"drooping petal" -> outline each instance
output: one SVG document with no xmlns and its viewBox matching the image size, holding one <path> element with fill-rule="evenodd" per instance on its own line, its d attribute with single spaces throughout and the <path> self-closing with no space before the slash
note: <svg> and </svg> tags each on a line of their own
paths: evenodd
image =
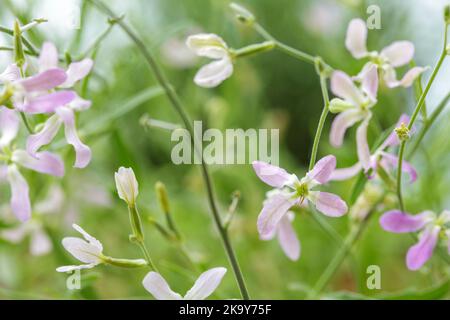
<svg viewBox="0 0 450 320">
<path fill-rule="evenodd" d="M 49 42 L 45 42 L 42 47 L 38 62 L 39 67 L 39 71 L 42 72 L 51 69 L 57 68 L 58 66 L 58 53 L 56 48 L 53 43 Z"/>
<path fill-rule="evenodd" d="M 23 222 L 31 218 L 31 205 L 29 197 L 29 189 L 27 181 L 23 177 L 18 170 L 16 165 L 13 164 L 8 166 L 8 173 L 7 177 L 10 184 L 11 194 L 10 205 L 12 211 L 19 220 Z"/>
<path fill-rule="evenodd" d="M 406 87 L 410 87 L 418 76 L 421 76 L 419 75 L 428 69 L 424 67 L 420 67 L 416 66 L 407 71 L 401 80 L 399 81 L 399 85 L 406 88 Z"/>
<path fill-rule="evenodd" d="M 67 237 L 62 240 L 63 247 L 72 255 L 77 259 L 84 263 L 89 264 L 98 264 L 102 262 L 100 258 L 102 252 L 98 247 L 90 244 L 84 240 L 79 238 L 73 237 Z"/>
<path fill-rule="evenodd" d="M 30 92 L 39 91 L 46 91 L 54 88 L 60 85 L 66 81 L 67 77 L 66 73 L 63 69 L 57 68 L 53 68 L 42 72 L 35 75 L 18 81 L 22 85 L 26 91 Z"/>
<path fill-rule="evenodd" d="M 13 82 L 18 80 L 19 78 L 20 80 L 20 70 L 17 66 L 16 64 L 12 64 L 8 65 L 4 72 L 0 74 L 0 83 Z"/>
<path fill-rule="evenodd" d="M 29 135 L 27 139 L 26 147 L 27 151 L 30 155 L 35 156 L 36 152 L 43 146 L 49 144 L 53 140 L 57 133 L 62 123 L 60 119 L 56 114 L 47 119 L 43 128 L 38 132 L 34 134 Z"/>
<path fill-rule="evenodd" d="M 420 237 L 419 242 L 408 250 L 406 261 L 408 269 L 415 271 L 421 268 L 431 257 L 438 240 L 439 233 L 441 228 L 438 226 L 433 226 L 426 228 Z"/>
<path fill-rule="evenodd" d="M 311 171 L 307 173 L 307 176 L 311 179 L 313 179 L 317 181 L 321 184 L 323 184 L 329 181 L 331 175 L 335 169 L 336 167 L 336 160 L 335 156 L 331 155 L 328 155 L 319 160 Z"/>
<path fill-rule="evenodd" d="M 414 45 L 409 41 L 396 41 L 391 44 L 383 49 L 380 53 L 381 56 L 388 59 L 388 63 L 394 67 L 399 67 L 405 65 L 411 61 L 414 55 Z"/>
<path fill-rule="evenodd" d="M 345 44 L 346 48 L 347 48 L 354 58 L 359 59 L 364 57 L 368 54 L 366 46 L 367 36 L 367 30 L 365 22 L 361 19 L 353 19 L 349 24 L 346 35 Z"/>
<path fill-rule="evenodd" d="M 331 175 L 330 180 L 339 181 L 346 180 L 351 178 L 358 174 L 362 169 L 362 165 L 358 162 L 356 164 L 350 167 L 338 169 L 335 169 Z"/>
<path fill-rule="evenodd" d="M 422 229 L 427 224 L 433 220 L 435 216 L 432 212 L 426 211 L 416 215 L 412 215 L 402 212 L 399 210 L 392 210 L 383 214 L 380 219 L 380 224 L 383 229 L 390 232 L 397 233 L 403 233 L 414 232 Z"/>
<path fill-rule="evenodd" d="M 377 97 L 378 85 L 378 75 L 377 66 L 373 64 L 366 70 L 366 71 L 363 76 L 361 86 L 362 90 L 367 94 L 372 101 L 376 101 Z"/>
<path fill-rule="evenodd" d="M 280 221 L 277 232 L 278 240 L 282 249 L 288 258 L 294 261 L 298 260 L 300 256 L 301 247 L 300 242 L 292 226 L 292 222 L 293 216 L 292 212 L 288 212 Z"/>
<path fill-rule="evenodd" d="M 370 148 L 367 141 L 367 130 L 371 117 L 372 116 L 367 116 L 364 120 L 358 127 L 356 132 L 357 150 L 358 159 L 362 166 L 366 172 L 371 166 L 371 159 Z"/>
<path fill-rule="evenodd" d="M 89 244 L 94 246 L 101 252 L 103 251 L 103 247 L 100 241 L 98 240 L 94 237 L 89 234 L 77 224 L 73 224 L 72 227 L 83 236 L 86 241 L 88 241 Z"/>
<path fill-rule="evenodd" d="M 75 92 L 71 91 L 58 91 L 52 93 L 41 96 L 34 98 L 26 103 L 21 107 L 21 110 L 27 113 L 33 114 L 50 113 L 55 112 L 57 108 L 68 104 L 76 98 Z"/>
<path fill-rule="evenodd" d="M 196 54 L 200 56 L 204 56 L 213 59 L 221 59 L 228 56 L 228 49 L 226 44 L 224 40 L 220 37 L 214 34 L 198 34 L 196 35 L 192 35 L 187 38 L 186 45 Z"/>
<path fill-rule="evenodd" d="M 364 114 L 359 111 L 360 110 L 352 109 L 343 112 L 336 116 L 332 123 L 330 134 L 330 141 L 331 145 L 335 147 L 339 147 L 342 145 L 344 137 L 346 130 L 352 126 L 356 123 L 364 118 Z"/>
<path fill-rule="evenodd" d="M 60 177 L 64 176 L 64 164 L 61 158 L 57 155 L 46 151 L 42 152 L 36 153 L 34 157 L 30 155 L 24 150 L 15 150 L 13 153 L 11 158 L 13 162 L 27 168 L 38 172 L 55 176 Z"/>
<path fill-rule="evenodd" d="M 209 88 L 216 87 L 226 79 L 232 75 L 233 69 L 233 65 L 231 61 L 227 57 L 222 59 L 212 62 L 204 66 L 199 70 L 195 76 L 194 81 L 196 84 L 202 87 Z"/>
<path fill-rule="evenodd" d="M 33 231 L 31 235 L 30 244 L 30 251 L 31 255 L 36 256 L 40 256 L 44 255 L 48 253 L 52 250 L 53 246 L 51 241 L 49 237 L 41 228 L 38 229 Z"/>
<path fill-rule="evenodd" d="M 291 194 L 278 193 L 275 194 L 265 201 L 264 206 L 258 218 L 257 225 L 258 231 L 262 238 L 272 233 L 276 228 L 278 224 L 281 219 L 292 206 L 296 203 L 296 199 L 291 198 Z"/>
<path fill-rule="evenodd" d="M 364 101 L 364 97 L 360 91 L 355 85 L 350 76 L 345 73 L 341 71 L 334 71 L 331 77 L 331 91 L 337 96 L 354 104 L 354 106 L 360 106 Z"/>
<path fill-rule="evenodd" d="M 7 108 L 0 105 L 0 148 L 2 148 L 9 145 L 16 136 L 19 130 L 20 122 L 19 118 L 16 111 Z"/>
<path fill-rule="evenodd" d="M 279 188 L 283 187 L 290 179 L 291 175 L 281 168 L 277 166 L 266 163 L 262 161 L 254 161 L 252 164 L 254 170 L 256 174 L 262 181 L 270 186 L 274 187 Z"/>
<path fill-rule="evenodd" d="M 91 159 L 91 151 L 89 147 L 81 142 L 76 131 L 74 113 L 70 108 L 65 107 L 61 107 L 56 110 L 57 115 L 61 118 L 65 126 L 65 135 L 67 142 L 73 146 L 76 154 L 76 158 L 75 162 L 74 167 L 78 168 L 82 168 L 86 167 L 89 163 Z"/>
<path fill-rule="evenodd" d="M 145 289 L 153 295 L 155 299 L 160 300 L 183 300 L 182 296 L 176 292 L 172 291 L 170 287 L 163 277 L 158 273 L 152 271 L 147 274 L 144 279 L 142 283 Z"/>
<path fill-rule="evenodd" d="M 317 196 L 316 196 L 311 200 L 314 204 L 317 210 L 328 216 L 333 217 L 339 217 L 345 214 L 348 210 L 347 204 L 338 196 L 334 194 L 325 192 L 318 192 Z"/>
<path fill-rule="evenodd" d="M 83 265 L 72 265 L 59 267 L 55 270 L 58 272 L 69 272 L 77 270 L 88 269 L 90 269 L 96 266 L 96 264 L 85 264 Z"/>
<path fill-rule="evenodd" d="M 66 81 L 62 84 L 61 85 L 62 88 L 68 88 L 72 87 L 75 83 L 87 76 L 91 70 L 93 66 L 93 60 L 89 58 L 86 58 L 80 61 L 71 63 L 68 68 L 66 72 L 67 73 L 67 77 Z"/>
<path fill-rule="evenodd" d="M 416 182 L 417 178 L 417 172 L 413 166 L 413 165 L 408 162 L 404 160 L 403 159 L 402 167 L 402 171 L 408 174 L 410 178 L 410 183 Z M 384 152 L 382 152 L 382 159 L 383 163 L 389 165 L 389 167 L 396 169 L 398 166 L 398 157 L 394 155 Z"/>
<path fill-rule="evenodd" d="M 193 287 L 188 291 L 184 297 L 185 300 L 204 300 L 214 292 L 219 285 L 227 270 L 222 267 L 217 267 L 219 268 L 214 268 L 207 271 L 201 274 L 199 278 L 196 281 Z"/>
</svg>

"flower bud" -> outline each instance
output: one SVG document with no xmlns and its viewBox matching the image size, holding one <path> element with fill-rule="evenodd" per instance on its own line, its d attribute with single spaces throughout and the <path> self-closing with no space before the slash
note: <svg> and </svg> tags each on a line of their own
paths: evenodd
<svg viewBox="0 0 450 320">
<path fill-rule="evenodd" d="M 395 131 L 400 141 L 405 141 L 409 139 L 410 137 L 410 132 L 409 128 L 404 124 L 406 123 L 401 123 L 400 127 L 395 128 Z"/>
<path fill-rule="evenodd" d="M 115 182 L 119 197 L 127 203 L 129 207 L 134 207 L 138 193 L 138 183 L 136 179 L 135 175 L 132 169 L 128 168 L 120 167 L 118 171 L 115 174 Z"/>
<path fill-rule="evenodd" d="M 444 19 L 446 24 L 450 24 L 450 5 L 446 5 L 444 9 Z"/>
<path fill-rule="evenodd" d="M 14 55 L 15 61 L 18 67 L 21 68 L 25 63 L 25 55 L 23 50 L 21 30 L 19 22 L 16 20 L 14 24 Z"/>
<path fill-rule="evenodd" d="M 170 211 L 169 202 L 166 188 L 164 184 L 162 182 L 158 181 L 155 185 L 155 188 L 160 205 L 164 213 L 168 214 Z"/>
<path fill-rule="evenodd" d="M 335 98 L 331 100 L 329 104 L 329 109 L 331 113 L 339 113 L 344 111 L 348 109 L 353 107 L 353 105 L 352 104 L 348 102 L 338 98 Z"/>
<path fill-rule="evenodd" d="M 235 13 L 236 17 L 240 22 L 245 24 L 250 25 L 255 21 L 255 18 L 253 14 L 248 10 L 242 6 L 235 3 L 230 3 L 230 7 L 233 11 Z"/>
</svg>

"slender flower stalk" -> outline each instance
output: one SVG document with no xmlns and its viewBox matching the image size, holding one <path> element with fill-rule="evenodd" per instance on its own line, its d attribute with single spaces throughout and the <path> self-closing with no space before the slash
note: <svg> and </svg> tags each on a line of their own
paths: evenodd
<svg viewBox="0 0 450 320">
<path fill-rule="evenodd" d="M 144 57 L 150 68 L 153 72 L 157 80 L 165 92 L 172 105 L 181 118 L 186 128 L 190 133 L 191 139 L 195 138 L 192 123 L 181 102 L 180 98 L 171 85 L 150 52 L 142 41 L 129 27 L 123 20 L 118 20 L 118 24 L 126 34 L 130 37 Z M 211 209 L 213 219 L 219 233 L 234 273 L 242 298 L 246 300 L 250 299 L 242 273 L 233 248 L 229 239 L 228 232 L 224 227 L 220 217 L 216 202 L 211 179 L 208 168 L 204 161 L 201 161 L 201 166 L 203 178 L 206 186 L 209 204 Z M 118 18 L 111 9 L 101 1 L 93 0 L 88 0 L 101 11 L 114 19 Z M 203 159 L 200 152 L 200 159 Z M 193 145 L 195 140 L 192 140 Z"/>
</svg>

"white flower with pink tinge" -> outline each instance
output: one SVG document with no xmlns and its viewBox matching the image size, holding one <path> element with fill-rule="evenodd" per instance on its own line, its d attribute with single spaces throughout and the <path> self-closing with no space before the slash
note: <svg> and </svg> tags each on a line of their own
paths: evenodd
<svg viewBox="0 0 450 320">
<path fill-rule="evenodd" d="M 267 184 L 275 188 L 276 192 L 273 192 L 265 202 L 262 210 L 258 218 L 257 226 L 259 234 L 263 239 L 271 236 L 283 222 L 290 208 L 296 205 L 309 201 L 314 204 L 317 210 L 330 217 L 339 217 L 345 214 L 348 209 L 346 203 L 338 196 L 331 193 L 312 190 L 317 186 L 328 182 L 332 173 L 336 166 L 336 159 L 333 155 L 328 155 L 317 162 L 313 169 L 306 174 L 302 179 L 298 179 L 296 175 L 287 173 L 284 169 L 278 167 L 261 161 L 257 161 L 253 162 L 253 167 L 258 177 Z M 294 250 L 292 254 L 295 258 Z"/>
<path fill-rule="evenodd" d="M 405 87 L 409 87 L 420 74 L 427 69 L 423 67 L 413 67 L 398 81 L 395 68 L 407 65 L 413 59 L 414 53 L 414 45 L 409 41 L 396 41 L 382 49 L 380 52 L 374 51 L 369 52 L 366 46 L 368 29 L 365 22 L 361 19 L 353 19 L 349 24 L 347 31 L 345 43 L 346 47 L 355 59 L 369 58 L 371 61 L 366 64 L 361 72 L 357 77 L 363 77 L 364 73 L 374 64 L 380 71 L 387 86 L 391 88 L 400 86 Z"/>
</svg>

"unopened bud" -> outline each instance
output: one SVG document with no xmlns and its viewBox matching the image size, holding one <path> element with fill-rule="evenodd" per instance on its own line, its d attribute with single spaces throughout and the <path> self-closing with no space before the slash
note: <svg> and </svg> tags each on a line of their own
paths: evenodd
<svg viewBox="0 0 450 320">
<path fill-rule="evenodd" d="M 405 141 L 409 139 L 410 137 L 410 132 L 409 128 L 404 124 L 406 123 L 401 123 L 400 127 L 395 128 L 395 131 L 400 141 Z"/>
<path fill-rule="evenodd" d="M 155 189 L 157 194 L 158 200 L 162 209 L 164 212 L 164 213 L 168 214 L 170 211 L 169 201 L 166 187 L 165 186 L 162 182 L 158 181 L 155 185 Z"/>
<path fill-rule="evenodd" d="M 450 5 L 446 5 L 444 9 L 444 20 L 446 24 L 450 24 Z"/>
<path fill-rule="evenodd" d="M 25 57 L 23 49 L 22 40 L 21 30 L 19 22 L 16 20 L 14 24 L 14 56 L 15 62 L 20 69 L 25 63 Z"/>
<path fill-rule="evenodd" d="M 353 104 L 338 98 L 335 98 L 331 100 L 329 104 L 329 111 L 332 113 L 339 113 L 344 111 L 350 108 L 354 107 Z"/>
<path fill-rule="evenodd" d="M 230 7 L 233 11 L 235 13 L 236 17 L 240 22 L 245 24 L 250 25 L 255 21 L 255 18 L 253 14 L 248 10 L 242 6 L 235 3 L 230 3 Z"/>
</svg>

